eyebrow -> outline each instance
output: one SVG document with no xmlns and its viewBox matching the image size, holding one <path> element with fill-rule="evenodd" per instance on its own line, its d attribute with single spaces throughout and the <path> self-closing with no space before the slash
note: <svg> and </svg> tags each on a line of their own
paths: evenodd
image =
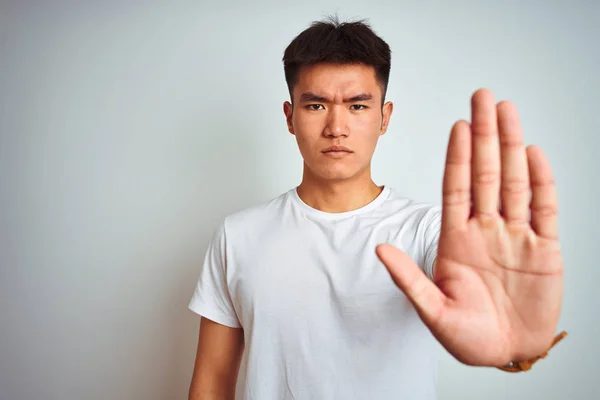
<svg viewBox="0 0 600 400">
<path fill-rule="evenodd" d="M 300 97 L 300 101 L 303 102 L 315 101 L 316 102 L 330 102 L 330 100 L 322 96 L 317 95 L 311 92 L 305 92 Z M 369 93 L 362 93 L 357 95 L 350 98 L 347 98 L 343 100 L 346 103 L 365 101 L 372 100 L 373 96 Z"/>
</svg>

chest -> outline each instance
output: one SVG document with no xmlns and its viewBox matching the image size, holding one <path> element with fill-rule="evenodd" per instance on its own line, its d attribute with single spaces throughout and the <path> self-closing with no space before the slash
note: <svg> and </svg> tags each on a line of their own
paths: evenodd
<svg viewBox="0 0 600 400">
<path fill-rule="evenodd" d="M 236 267 L 228 278 L 233 301 L 243 325 L 247 326 L 259 323 L 273 327 L 283 324 L 294 329 L 335 324 L 343 326 L 350 330 L 359 331 L 365 326 L 376 325 L 391 315 L 412 311 L 409 303 L 391 279 L 388 272 L 375 253 L 375 247 L 382 242 L 392 243 L 415 259 L 419 257 L 418 251 L 409 238 L 400 237 L 385 227 L 362 226 L 349 224 L 342 226 L 318 226 L 299 229 L 287 228 L 250 241 L 239 249 L 234 263 Z"/>
</svg>

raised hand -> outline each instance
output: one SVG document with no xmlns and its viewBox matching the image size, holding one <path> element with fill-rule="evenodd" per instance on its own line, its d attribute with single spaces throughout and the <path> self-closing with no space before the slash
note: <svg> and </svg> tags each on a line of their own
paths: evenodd
<svg viewBox="0 0 600 400">
<path fill-rule="evenodd" d="M 434 280 L 430 280 L 407 255 L 394 247 L 384 244 L 377 247 L 377 254 L 388 269 L 394 281 L 413 303 L 421 318 L 441 344 L 458 360 L 468 365 L 502 366 L 511 361 L 528 360 L 546 351 L 552 344 L 561 310 L 563 290 L 563 265 L 558 238 L 557 209 L 557 195 L 550 165 L 541 149 L 535 146 L 524 147 L 520 121 L 515 106 L 508 102 L 496 103 L 490 90 L 481 89 L 472 96 L 472 122 L 460 121 L 453 126 L 449 141 L 443 185 L 442 222 Z"/>
</svg>

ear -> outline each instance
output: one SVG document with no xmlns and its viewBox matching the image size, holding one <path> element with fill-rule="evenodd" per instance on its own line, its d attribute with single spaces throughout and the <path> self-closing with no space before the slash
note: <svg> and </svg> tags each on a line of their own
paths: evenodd
<svg viewBox="0 0 600 400">
<path fill-rule="evenodd" d="M 382 125 L 380 131 L 380 135 L 382 135 L 386 133 L 390 120 L 391 116 L 393 112 L 393 104 L 392 102 L 388 102 L 383 105 L 382 110 Z"/>
<path fill-rule="evenodd" d="M 295 135 L 295 134 L 292 122 L 293 109 L 293 105 L 290 102 L 286 101 L 283 105 L 283 110 L 286 117 L 286 120 L 289 133 L 293 135 Z"/>
</svg>

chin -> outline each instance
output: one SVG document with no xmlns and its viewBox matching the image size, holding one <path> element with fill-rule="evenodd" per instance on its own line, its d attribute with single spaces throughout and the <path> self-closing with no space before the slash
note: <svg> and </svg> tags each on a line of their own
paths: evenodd
<svg viewBox="0 0 600 400">
<path fill-rule="evenodd" d="M 358 175 L 359 171 L 351 170 L 347 168 L 337 168 L 333 169 L 329 168 L 323 168 L 321 169 L 313 170 L 313 173 L 319 178 L 323 180 L 330 181 L 342 181 L 351 179 Z"/>
<path fill-rule="evenodd" d="M 327 181 L 335 182 L 344 181 L 351 179 L 354 175 L 340 174 L 327 174 L 329 175 L 320 176 L 321 179 Z"/>
</svg>

